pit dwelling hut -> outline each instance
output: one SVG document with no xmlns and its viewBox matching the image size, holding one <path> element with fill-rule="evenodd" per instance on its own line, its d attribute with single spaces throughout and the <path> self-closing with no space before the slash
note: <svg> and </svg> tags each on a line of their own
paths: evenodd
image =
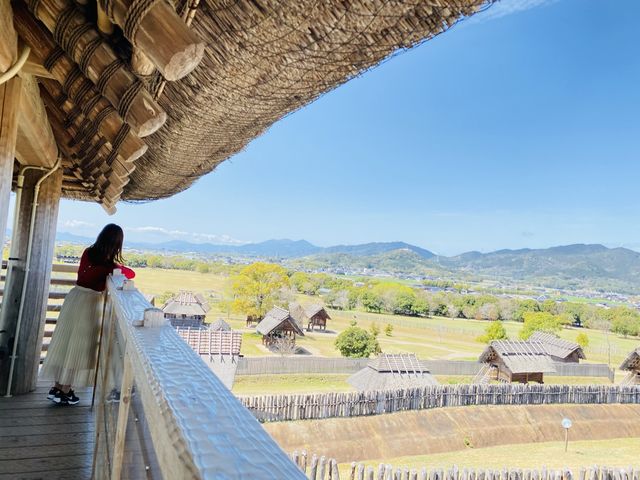
<svg viewBox="0 0 640 480">
<path fill-rule="evenodd" d="M 439 384 L 425 366 L 414 354 L 382 354 L 370 361 L 368 365 L 351 376 L 346 381 L 359 391 L 409 389 L 410 388 L 421 388 Z"/>
<path fill-rule="evenodd" d="M 231 331 L 231 327 L 224 319 L 220 318 L 211 324 L 209 328 L 212 331 Z"/>
<path fill-rule="evenodd" d="M 531 382 L 544 383 L 543 379 L 544 373 L 556 373 L 552 360 L 545 347 L 541 342 L 503 340 L 493 340 L 480 355 L 479 362 L 487 364 L 489 368 L 488 372 L 490 379 L 510 383 L 527 383 Z"/>
<path fill-rule="evenodd" d="M 304 333 L 295 320 L 290 314 L 289 311 L 275 305 L 256 326 L 256 331 L 262 335 L 262 343 L 268 346 L 272 345 L 278 338 L 289 337 L 293 339 L 295 345 L 296 335 L 304 336 Z"/>
<path fill-rule="evenodd" d="M 640 385 L 640 348 L 637 348 L 629 354 L 620 366 L 620 370 L 628 372 L 627 376 L 623 380 L 622 385 Z"/>
<path fill-rule="evenodd" d="M 322 331 L 326 330 L 327 320 L 331 319 L 325 308 L 320 304 L 313 304 L 304 306 L 298 303 L 293 303 L 289 305 L 289 310 L 291 315 L 297 322 L 301 329 L 306 328 L 309 332 L 317 328 Z"/>
<path fill-rule="evenodd" d="M 538 342 L 542 344 L 550 357 L 554 362 L 567 363 L 579 363 L 580 359 L 586 359 L 583 348 L 577 343 L 562 339 L 555 335 L 550 333 L 535 331 L 528 340 L 530 342 Z"/>
<path fill-rule="evenodd" d="M 164 317 L 170 321 L 172 326 L 177 327 L 204 328 L 204 321 L 209 308 L 208 304 L 200 294 L 196 294 L 188 291 L 181 291 L 178 295 L 168 300 L 162 308 L 164 313 Z"/>
<path fill-rule="evenodd" d="M 362 0 L 348 2 L 198 1 L 159 2 L 139 0 L 0 0 L 0 236 L 6 233 L 10 192 L 15 192 L 11 248 L 6 268 L 0 319 L 0 402 L 8 395 L 25 395 L 36 389 L 45 328 L 55 328 L 55 319 L 47 314 L 58 211 L 61 198 L 95 202 L 112 215 L 119 201 L 140 202 L 166 198 L 182 191 L 236 153 L 280 119 L 404 49 L 419 45 L 494 2 L 490 0 L 435 0 L 431 2 L 386 2 L 374 5 Z M 166 445 L 163 431 L 173 431 L 174 445 L 155 457 L 164 478 L 211 477 L 223 468 L 257 478 L 273 478 L 273 472 L 290 479 L 304 476 L 212 374 L 204 377 L 196 361 L 179 370 L 195 354 L 172 332 L 157 336 L 182 355 L 155 356 L 155 350 L 145 347 L 145 330 L 138 330 L 136 341 L 126 342 L 131 351 L 115 358 L 132 361 L 123 379 L 135 378 L 137 400 L 154 409 L 147 392 L 164 392 L 153 411 L 153 445 Z M 131 283 L 128 293 L 109 295 L 107 313 L 127 328 L 120 333 L 133 341 L 129 326 L 164 329 L 161 311 L 153 309 Z M 182 396 L 181 383 L 198 386 L 211 409 L 194 419 L 172 408 L 171 398 Z M 95 478 L 118 477 L 128 434 L 105 463 L 101 453 L 95 465 Z M 245 444 L 248 437 L 257 455 L 225 454 L 225 461 L 203 465 L 197 461 Z M 195 439 L 186 433 L 209 424 L 221 435 Z M 107 423 L 100 417 L 105 397 L 98 395 L 94 432 Z M 170 381 L 162 376 L 171 370 L 184 372 Z M 50 474 L 66 469 L 50 461 Z M 29 476 L 29 472 L 3 471 L 8 475 Z M 78 478 L 89 478 L 92 472 L 77 472 Z M 130 454 L 128 460 L 142 459 L 142 455 Z"/>
</svg>

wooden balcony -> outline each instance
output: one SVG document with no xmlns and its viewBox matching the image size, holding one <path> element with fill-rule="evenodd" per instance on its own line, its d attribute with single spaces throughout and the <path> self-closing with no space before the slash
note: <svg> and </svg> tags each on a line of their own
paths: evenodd
<svg viewBox="0 0 640 480">
<path fill-rule="evenodd" d="M 45 398 L 49 385 L 41 384 L 30 394 L 0 399 L 0 480 L 12 478 L 135 479 L 273 478 L 304 479 L 304 475 L 193 350 L 165 320 L 161 311 L 151 306 L 140 292 L 121 279 L 110 277 L 105 294 L 104 326 L 101 338 L 94 408 L 90 410 L 91 388 L 76 393 L 82 398 L 78 406 L 54 406 Z M 48 332 L 55 326 L 55 314 L 46 320 Z"/>
</svg>

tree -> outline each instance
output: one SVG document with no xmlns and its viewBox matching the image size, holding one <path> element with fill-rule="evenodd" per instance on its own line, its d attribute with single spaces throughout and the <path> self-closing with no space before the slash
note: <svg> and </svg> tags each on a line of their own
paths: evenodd
<svg viewBox="0 0 640 480">
<path fill-rule="evenodd" d="M 204 274 L 210 272 L 209 265 L 206 263 L 198 263 L 196 268 L 197 272 Z"/>
<path fill-rule="evenodd" d="M 335 342 L 335 346 L 341 352 L 342 356 L 354 358 L 368 358 L 371 354 L 380 352 L 380 347 L 376 338 L 371 334 L 362 328 L 352 325 L 339 334 Z"/>
<path fill-rule="evenodd" d="M 385 335 L 390 337 L 391 335 L 392 337 L 393 328 L 394 327 L 390 324 L 387 324 L 385 327 Z"/>
<path fill-rule="evenodd" d="M 360 301 L 362 305 L 366 311 L 379 313 L 382 309 L 383 305 L 383 301 L 381 297 L 377 293 L 373 291 L 367 290 L 362 293 L 360 297 Z"/>
<path fill-rule="evenodd" d="M 489 343 L 493 340 L 498 340 L 507 339 L 507 334 L 505 329 L 501 321 L 496 320 L 491 322 L 487 327 L 484 334 L 476 338 L 477 342 L 485 343 Z"/>
<path fill-rule="evenodd" d="M 562 330 L 561 322 L 559 317 L 547 312 L 526 312 L 523 314 L 524 324 L 519 334 L 519 337 L 524 340 L 528 339 L 535 331 L 545 332 L 555 334 Z"/>
<path fill-rule="evenodd" d="M 375 338 L 377 338 L 380 332 L 380 330 L 376 322 L 373 322 L 370 326 L 370 334 Z"/>
<path fill-rule="evenodd" d="M 576 339 L 576 343 L 582 347 L 583 348 L 584 348 L 588 347 L 589 343 L 589 339 L 586 333 L 582 332 L 577 335 Z"/>
<path fill-rule="evenodd" d="M 527 299 L 520 302 L 513 315 L 513 320 L 520 322 L 524 322 L 524 317 L 527 312 L 537 312 L 541 309 L 537 301 L 531 299 Z"/>
<path fill-rule="evenodd" d="M 238 274 L 231 277 L 231 287 L 233 298 L 232 306 L 235 311 L 262 318 L 271 307 L 280 301 L 283 289 L 289 285 L 289 281 L 286 270 L 279 265 L 257 262 L 243 268 Z"/>
<path fill-rule="evenodd" d="M 611 324 L 613 332 L 623 336 L 625 338 L 630 335 L 635 336 L 640 332 L 640 320 L 634 315 L 630 313 L 624 313 L 614 316 Z"/>
</svg>

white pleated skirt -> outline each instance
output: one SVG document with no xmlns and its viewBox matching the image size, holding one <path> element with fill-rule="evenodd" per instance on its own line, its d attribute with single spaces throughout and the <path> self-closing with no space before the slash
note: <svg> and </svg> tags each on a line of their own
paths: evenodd
<svg viewBox="0 0 640 480">
<path fill-rule="evenodd" d="M 85 287 L 74 286 L 66 297 L 62 306 L 56 325 L 40 374 L 41 378 L 51 380 L 63 385 L 71 385 L 75 387 L 85 387 L 93 384 L 96 363 L 103 302 L 103 293 Z"/>
</svg>

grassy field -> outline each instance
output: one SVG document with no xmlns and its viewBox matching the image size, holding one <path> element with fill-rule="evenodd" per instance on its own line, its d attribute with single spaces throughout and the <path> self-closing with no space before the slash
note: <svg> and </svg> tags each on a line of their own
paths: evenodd
<svg viewBox="0 0 640 480">
<path fill-rule="evenodd" d="M 337 333 L 348 327 L 351 321 L 356 320 L 361 327 L 368 328 L 375 322 L 382 332 L 379 337 L 382 350 L 388 353 L 414 353 L 421 358 L 434 359 L 476 360 L 484 346 L 474 340 L 483 332 L 487 325 L 485 321 L 443 318 L 419 318 L 357 312 L 330 311 L 333 320 L 329 321 L 327 333 L 308 333 L 297 342 L 314 355 L 333 357 L 340 356 L 334 345 Z M 137 270 L 136 285 L 145 293 L 160 295 L 168 291 L 177 292 L 182 289 L 189 289 L 200 293 L 221 296 L 228 278 L 217 274 L 204 274 L 195 272 L 146 268 Z M 623 338 L 600 331 L 581 329 L 564 329 L 559 336 L 574 341 L 578 333 L 586 332 L 590 343 L 586 350 L 588 361 L 599 363 L 608 363 L 610 358 L 612 366 L 618 366 L 630 351 L 638 346 L 638 339 Z M 259 335 L 251 334 L 252 330 L 245 330 L 242 353 L 247 356 L 269 356 L 274 354 L 263 347 Z M 217 309 L 215 303 L 207 318 L 208 322 L 224 317 L 235 329 L 245 329 L 243 317 Z M 522 325 L 515 322 L 503 322 L 510 338 L 516 338 Z M 317 301 L 317 297 L 299 296 L 301 303 L 311 303 Z M 384 328 L 388 323 L 394 327 L 390 337 L 384 335 Z"/>
<path fill-rule="evenodd" d="M 627 467 L 631 465 L 637 466 L 640 449 L 640 438 L 615 439 L 569 442 L 568 452 L 564 453 L 564 442 L 554 442 L 519 444 L 516 449 L 511 445 L 451 452 L 447 453 L 366 461 L 365 465 L 372 465 L 376 469 L 381 462 L 395 466 L 406 466 L 420 470 L 423 466 L 430 469 L 447 468 L 456 465 L 461 468 L 483 468 L 500 469 L 506 466 L 513 468 L 557 468 L 566 467 L 578 469 L 583 466 L 604 465 L 611 467 Z M 347 464 L 340 464 L 340 473 L 347 478 L 351 467 Z"/>
<path fill-rule="evenodd" d="M 353 389 L 345 380 L 350 376 L 347 374 L 304 374 L 302 375 L 249 375 L 237 376 L 233 388 L 233 393 L 237 395 L 261 395 L 267 393 L 271 394 L 290 393 L 311 393 L 334 392 L 352 391 Z"/>
</svg>

